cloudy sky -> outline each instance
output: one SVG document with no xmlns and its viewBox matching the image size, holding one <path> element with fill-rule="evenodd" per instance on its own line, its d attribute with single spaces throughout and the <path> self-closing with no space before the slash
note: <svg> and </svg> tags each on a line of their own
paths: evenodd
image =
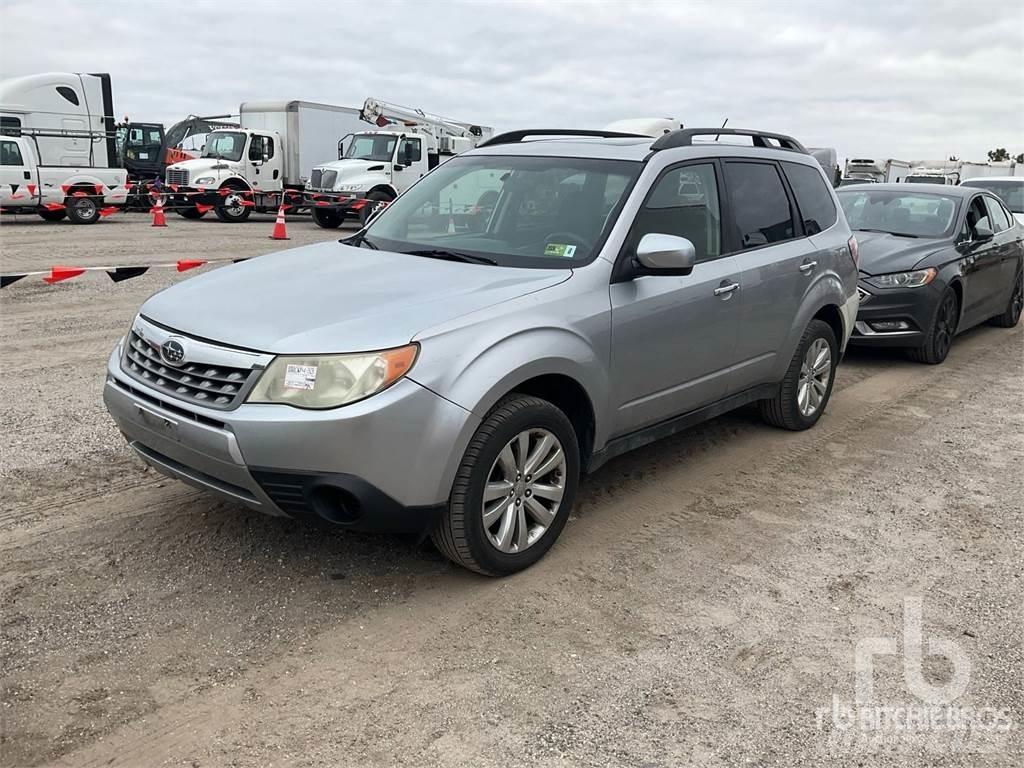
<svg viewBox="0 0 1024 768">
<path fill-rule="evenodd" d="M 243 100 L 296 98 L 357 107 L 368 95 L 503 129 L 522 127 L 597 127 L 623 117 L 670 115 L 691 126 L 721 124 L 791 133 L 810 146 L 836 146 L 841 157 L 861 155 L 907 159 L 939 158 L 952 154 L 981 161 L 995 145 L 1024 153 L 1024 1 L 846 0 L 624 2 L 620 1 L 458 2 L 383 0 L 262 0 L 195 2 L 4 0 L 0 5 L 0 77 L 47 71 L 104 71 L 113 75 L 115 110 L 134 119 L 173 123 L 187 114 L 235 113 Z"/>
</svg>

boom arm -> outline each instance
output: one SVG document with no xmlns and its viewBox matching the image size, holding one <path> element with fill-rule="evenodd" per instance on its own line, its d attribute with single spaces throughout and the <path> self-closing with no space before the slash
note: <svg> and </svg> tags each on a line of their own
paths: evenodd
<svg viewBox="0 0 1024 768">
<path fill-rule="evenodd" d="M 382 127 L 392 123 L 411 124 L 428 128 L 439 138 L 443 136 L 456 137 L 481 137 L 483 132 L 481 126 L 463 122 L 428 113 L 418 109 L 389 103 L 372 98 L 367 98 L 360 112 L 360 118 L 366 122 Z"/>
</svg>

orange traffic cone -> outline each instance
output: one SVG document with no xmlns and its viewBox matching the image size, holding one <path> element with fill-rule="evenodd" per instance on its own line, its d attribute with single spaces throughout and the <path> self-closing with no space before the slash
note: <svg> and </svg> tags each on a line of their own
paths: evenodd
<svg viewBox="0 0 1024 768">
<path fill-rule="evenodd" d="M 152 227 L 167 227 L 163 204 L 162 197 L 157 197 L 156 203 L 151 210 L 153 217 Z"/>
<path fill-rule="evenodd" d="M 273 231 L 269 238 L 275 240 L 290 240 L 286 233 L 285 212 L 285 207 L 283 201 L 278 211 Z"/>
</svg>

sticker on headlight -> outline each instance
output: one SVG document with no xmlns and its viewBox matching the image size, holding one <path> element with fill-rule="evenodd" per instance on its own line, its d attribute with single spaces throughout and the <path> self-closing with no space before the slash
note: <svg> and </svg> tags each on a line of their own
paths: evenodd
<svg viewBox="0 0 1024 768">
<path fill-rule="evenodd" d="M 288 389 L 305 390 L 314 390 L 318 367 L 313 366 L 289 364 L 286 366 L 284 386 Z"/>
</svg>

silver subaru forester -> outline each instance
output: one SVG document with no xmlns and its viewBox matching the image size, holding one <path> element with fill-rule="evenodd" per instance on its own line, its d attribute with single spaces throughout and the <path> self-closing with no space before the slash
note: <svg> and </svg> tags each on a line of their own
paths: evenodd
<svg viewBox="0 0 1024 768">
<path fill-rule="evenodd" d="M 762 131 L 684 129 L 653 138 L 599 131 L 516 131 L 440 165 L 352 237 L 252 259 L 190 279 L 150 297 L 109 359 L 104 402 L 134 451 L 157 470 L 263 512 L 298 517 L 309 515 L 351 528 L 428 533 L 446 557 L 484 574 L 505 575 L 533 564 L 550 548 L 567 521 L 580 477 L 616 455 L 747 403 L 758 402 L 767 422 L 793 431 L 813 427 L 825 409 L 857 311 L 857 246 L 822 169 L 795 139 Z M 716 133 L 745 138 L 749 146 L 700 140 Z"/>
</svg>

